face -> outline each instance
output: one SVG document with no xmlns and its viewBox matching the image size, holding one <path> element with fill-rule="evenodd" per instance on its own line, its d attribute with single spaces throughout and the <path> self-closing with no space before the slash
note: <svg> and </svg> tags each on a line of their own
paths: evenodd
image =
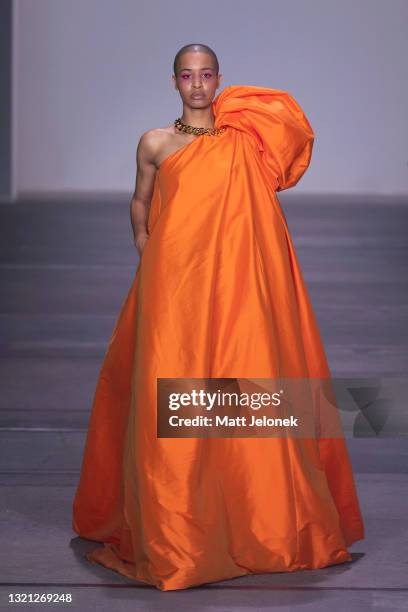
<svg viewBox="0 0 408 612">
<path fill-rule="evenodd" d="M 207 106 L 213 99 L 221 80 L 221 75 L 216 73 L 211 55 L 203 52 L 187 52 L 180 57 L 177 76 L 172 76 L 175 88 L 179 90 L 183 102 L 194 108 L 201 108 Z"/>
</svg>

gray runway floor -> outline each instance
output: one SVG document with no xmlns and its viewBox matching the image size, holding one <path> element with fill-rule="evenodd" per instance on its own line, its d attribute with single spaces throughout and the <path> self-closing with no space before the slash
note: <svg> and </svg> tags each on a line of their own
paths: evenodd
<svg viewBox="0 0 408 612">
<path fill-rule="evenodd" d="M 180 591 L 162 592 L 150 586 L 134 582 L 83 559 L 83 553 L 97 544 L 78 538 L 71 528 L 71 506 L 79 469 L 92 398 L 101 361 L 117 315 L 134 276 L 138 262 L 129 224 L 129 200 L 122 198 L 88 198 L 85 202 L 65 197 L 57 201 L 22 200 L 17 203 L 0 205 L 0 275 L 1 279 L 0 404 L 1 565 L 0 596 L 1 610 L 23 604 L 9 604 L 9 593 L 72 593 L 71 604 L 29 604 L 31 609 L 59 609 L 63 605 L 75 610 L 257 610 L 261 609 L 334 611 L 341 610 L 408 610 L 408 439 L 403 437 L 347 438 L 368 536 L 351 548 L 353 562 L 316 571 L 254 575 Z M 334 377 L 408 377 L 408 201 L 401 198 L 303 196 L 284 192 L 280 196 L 318 321 Z"/>
</svg>

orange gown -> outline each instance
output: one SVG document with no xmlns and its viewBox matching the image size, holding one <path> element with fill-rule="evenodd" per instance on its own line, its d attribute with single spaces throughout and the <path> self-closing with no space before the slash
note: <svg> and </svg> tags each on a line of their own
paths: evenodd
<svg viewBox="0 0 408 612">
<path fill-rule="evenodd" d="M 148 219 L 149 236 L 130 288 L 117 319 L 103 361 L 93 401 L 80 478 L 73 504 L 73 529 L 79 536 L 104 543 L 86 556 L 88 560 L 163 590 L 180 589 L 248 574 L 316 569 L 352 560 L 347 547 L 364 536 L 364 527 L 344 436 L 321 439 L 314 445 L 303 439 L 257 438 L 156 438 L 156 377 L 305 377 L 328 378 L 330 374 L 324 350 L 287 224 L 276 193 L 297 183 L 310 163 L 314 133 L 299 104 L 284 90 L 252 86 L 226 86 L 213 101 L 215 127 L 228 126 L 222 134 L 204 134 L 166 157 L 157 172 Z"/>
</svg>

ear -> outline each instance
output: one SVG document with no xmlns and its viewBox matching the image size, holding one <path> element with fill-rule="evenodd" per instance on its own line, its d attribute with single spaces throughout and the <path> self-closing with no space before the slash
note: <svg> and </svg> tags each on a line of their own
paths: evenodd
<svg viewBox="0 0 408 612">
<path fill-rule="evenodd" d="M 172 78 L 173 83 L 174 87 L 175 90 L 179 90 L 178 89 L 176 78 L 174 74 L 173 74 L 171 78 Z"/>
</svg>

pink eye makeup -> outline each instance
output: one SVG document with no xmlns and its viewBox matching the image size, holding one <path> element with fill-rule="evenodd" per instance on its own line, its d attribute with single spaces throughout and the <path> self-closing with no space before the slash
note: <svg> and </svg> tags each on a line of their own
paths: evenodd
<svg viewBox="0 0 408 612">
<path fill-rule="evenodd" d="M 203 75 L 202 76 L 207 80 L 213 77 L 212 73 L 203 73 Z M 186 80 L 192 75 L 188 74 L 182 74 L 181 77 L 181 79 Z"/>
</svg>

